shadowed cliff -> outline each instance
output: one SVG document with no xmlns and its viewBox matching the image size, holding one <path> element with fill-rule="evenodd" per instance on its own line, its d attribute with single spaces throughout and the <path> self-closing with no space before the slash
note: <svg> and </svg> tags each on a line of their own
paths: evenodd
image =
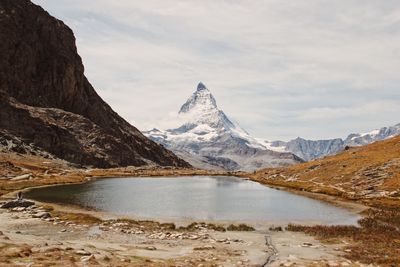
<svg viewBox="0 0 400 267">
<path fill-rule="evenodd" d="M 84 75 L 84 67 L 76 49 L 75 40 L 72 30 L 61 21 L 51 16 L 43 9 L 27 0 L 1 0 L 0 5 L 0 118 L 0 130 L 8 134 L 2 136 L 15 136 L 22 139 L 24 143 L 32 145 L 63 159 L 76 163 L 101 167 L 156 164 L 164 166 L 189 166 L 188 164 L 161 146 L 148 139 L 111 109 L 98 95 Z"/>
</svg>

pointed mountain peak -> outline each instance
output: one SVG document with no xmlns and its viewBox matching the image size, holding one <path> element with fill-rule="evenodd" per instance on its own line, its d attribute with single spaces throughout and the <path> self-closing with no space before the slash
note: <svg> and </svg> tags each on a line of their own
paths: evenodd
<svg viewBox="0 0 400 267">
<path fill-rule="evenodd" d="M 186 113 L 194 109 L 207 110 L 217 109 L 217 105 L 215 99 L 207 87 L 201 82 L 197 85 L 197 89 L 181 108 L 179 112 L 180 113 Z"/>
<path fill-rule="evenodd" d="M 206 86 L 201 82 L 200 81 L 197 87 L 197 91 L 208 90 Z"/>
</svg>

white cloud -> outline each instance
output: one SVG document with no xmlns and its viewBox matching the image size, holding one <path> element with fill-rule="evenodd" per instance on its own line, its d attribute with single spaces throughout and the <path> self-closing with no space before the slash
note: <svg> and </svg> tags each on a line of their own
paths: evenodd
<svg viewBox="0 0 400 267">
<path fill-rule="evenodd" d="M 365 104 L 357 106 L 347 107 L 329 107 L 311 108 L 305 111 L 298 115 L 299 120 L 308 122 L 313 121 L 323 120 L 333 122 L 347 118 L 365 118 L 376 115 L 382 113 L 396 113 L 400 104 L 400 101 L 383 101 L 381 102 L 372 102 Z"/>
<path fill-rule="evenodd" d="M 167 114 L 177 111 L 194 89 L 198 81 L 203 81 L 213 92 L 221 108 L 252 134 L 270 139 L 286 139 L 298 136 L 309 138 L 321 138 L 343 136 L 349 132 L 362 131 L 399 122 L 400 80 L 400 3 L 395 0 L 350 0 L 342 1 L 306 0 L 302 1 L 260 0 L 247 1 L 243 0 L 153 0 L 143 1 L 121 0 L 108 1 L 48 0 L 33 0 L 55 16 L 65 21 L 75 32 L 79 51 L 85 64 L 86 74 L 101 96 L 119 113 L 139 128 L 157 127 L 159 120 Z"/>
</svg>

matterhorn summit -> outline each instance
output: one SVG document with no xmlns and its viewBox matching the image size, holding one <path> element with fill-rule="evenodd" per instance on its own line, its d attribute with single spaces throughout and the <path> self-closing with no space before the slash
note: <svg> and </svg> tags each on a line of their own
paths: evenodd
<svg viewBox="0 0 400 267">
<path fill-rule="evenodd" d="M 197 89 L 193 94 L 180 109 L 179 114 L 185 113 L 189 113 L 197 110 L 198 111 L 208 111 L 217 110 L 216 100 L 208 89 L 204 84 L 200 82 L 197 87 Z"/>
<path fill-rule="evenodd" d="M 214 129 L 227 130 L 236 127 L 227 117 L 224 112 L 218 109 L 216 101 L 214 97 L 209 90 L 204 84 L 200 82 L 197 87 L 197 89 L 187 101 L 182 106 L 177 116 L 189 126 L 187 127 L 206 126 L 210 127 Z"/>
<path fill-rule="evenodd" d="M 216 100 L 209 89 L 201 81 L 195 91 L 182 106 L 176 115 L 179 126 L 163 130 L 155 129 L 143 133 L 149 137 L 184 158 L 195 167 L 210 169 L 241 170 L 250 171 L 265 167 L 272 167 L 293 164 L 301 161 L 301 159 L 289 152 L 277 152 L 269 150 L 238 125 L 230 120 L 224 112 L 218 108 Z"/>
</svg>

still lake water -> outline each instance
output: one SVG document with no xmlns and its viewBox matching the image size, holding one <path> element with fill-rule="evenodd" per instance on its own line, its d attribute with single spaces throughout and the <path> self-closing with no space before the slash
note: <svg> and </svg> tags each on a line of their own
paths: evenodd
<svg viewBox="0 0 400 267">
<path fill-rule="evenodd" d="M 273 189 L 251 181 L 233 177 L 194 176 L 196 177 L 173 177 L 151 178 L 142 177 L 130 178 L 112 178 L 95 180 L 84 184 L 62 185 L 33 189 L 25 196 L 40 201 L 53 203 L 78 205 L 86 208 L 141 218 L 158 219 L 233 221 L 253 222 L 257 221 L 280 222 L 315 222 L 327 224 L 355 224 L 359 216 L 345 209 L 337 207 L 327 203 L 280 190 Z"/>
</svg>

